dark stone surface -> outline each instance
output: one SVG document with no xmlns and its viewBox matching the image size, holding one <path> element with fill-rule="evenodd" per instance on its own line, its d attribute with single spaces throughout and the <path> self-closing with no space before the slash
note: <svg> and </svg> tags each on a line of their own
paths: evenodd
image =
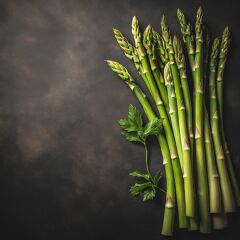
<svg viewBox="0 0 240 240">
<path fill-rule="evenodd" d="M 132 16 L 137 15 L 144 26 L 149 23 L 159 30 L 160 15 L 165 14 L 173 31 L 179 34 L 179 28 L 176 16 L 176 7 L 181 7 L 192 20 L 198 6 L 202 4 L 205 14 L 205 19 L 213 35 L 220 34 L 226 23 L 231 27 L 232 36 L 231 58 L 228 63 L 225 79 L 225 98 L 226 130 L 234 161 L 239 172 L 240 151 L 239 146 L 240 96 L 239 92 L 240 60 L 239 8 L 236 1 L 129 1 L 86 0 L 72 1 L 9 1 L 0 1 L 0 222 L 2 239 L 9 240 L 18 238 L 28 240 L 66 239 L 70 240 L 123 239 L 164 239 L 160 234 L 161 228 L 163 200 L 159 199 L 150 203 L 143 204 L 129 195 L 128 190 L 133 181 L 128 175 L 131 170 L 144 168 L 143 149 L 139 146 L 126 142 L 120 135 L 120 130 L 117 124 L 119 118 L 126 116 L 129 103 L 138 105 L 136 99 L 126 87 L 108 68 L 103 60 L 108 59 L 118 60 L 127 65 L 131 65 L 124 57 L 113 37 L 112 28 L 117 27 L 130 37 Z M 207 236 L 176 230 L 174 239 L 236 239 L 235 234 L 239 232 L 240 222 L 239 213 L 230 218 L 230 226 L 227 230 Z M 161 160 L 157 144 L 152 144 L 153 168 L 159 168 Z"/>
</svg>

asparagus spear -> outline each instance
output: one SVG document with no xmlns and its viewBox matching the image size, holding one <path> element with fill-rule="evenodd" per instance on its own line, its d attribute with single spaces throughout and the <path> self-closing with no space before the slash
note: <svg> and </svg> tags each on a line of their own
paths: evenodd
<svg viewBox="0 0 240 240">
<path fill-rule="evenodd" d="M 193 116 L 192 109 L 191 96 L 190 94 L 187 76 L 186 69 L 186 64 L 182 46 L 181 41 L 175 36 L 174 35 L 173 41 L 173 45 L 175 54 L 175 58 L 176 62 L 178 68 L 181 81 L 181 84 L 183 92 L 184 100 L 186 108 L 187 121 L 188 131 L 190 141 L 191 151 L 191 156 L 193 168 L 193 174 L 194 172 L 194 164 L 195 164 L 193 160 L 194 156 L 194 137 L 192 123 L 193 125 L 192 114 Z M 189 230 L 191 231 L 196 230 L 198 229 L 198 225 L 197 216 L 195 216 L 190 218 L 189 225 Z M 194 190 L 195 196 L 196 194 L 196 184 L 194 184 Z M 196 196 L 195 197 L 194 195 L 195 199 L 196 199 Z"/>
<path fill-rule="evenodd" d="M 229 51 L 230 41 L 230 33 L 228 27 L 226 27 L 222 35 L 221 47 L 220 48 L 219 61 L 217 73 L 217 95 L 220 118 L 220 122 L 221 132 L 222 137 L 225 156 L 228 169 L 235 197 L 236 202 L 239 207 L 240 205 L 240 191 L 237 179 L 235 173 L 230 154 L 228 147 L 227 141 L 225 135 L 224 129 L 223 114 L 223 75 L 228 52 Z"/>
<path fill-rule="evenodd" d="M 173 78 L 176 96 L 178 112 L 180 131 L 181 140 L 183 156 L 184 161 L 183 162 L 183 174 L 185 191 L 186 211 L 186 215 L 192 217 L 195 215 L 194 187 L 194 183 L 193 170 L 191 156 L 191 151 L 187 126 L 187 122 L 185 109 L 185 105 L 181 86 L 180 81 L 178 70 L 176 63 L 172 43 L 172 39 L 170 35 L 166 20 L 164 16 L 163 16 L 161 21 L 162 33 L 168 52 L 170 62 L 170 66 Z"/>
<path fill-rule="evenodd" d="M 220 187 L 219 176 L 217 168 L 215 155 L 212 137 L 211 134 L 211 130 L 209 120 L 209 116 L 207 111 L 206 102 L 205 92 L 208 76 L 208 67 L 209 51 L 210 39 L 209 34 L 205 26 L 205 37 L 206 41 L 204 43 L 204 67 L 203 71 L 204 71 L 204 107 L 204 135 L 205 143 L 206 157 L 208 177 L 209 192 L 210 208 L 210 212 L 213 213 L 221 213 L 221 191 Z M 220 226 L 219 223 L 221 222 L 222 214 L 214 214 L 213 217 L 213 224 L 214 228 Z M 226 218 L 224 215 L 224 221 L 226 224 Z"/>
<path fill-rule="evenodd" d="M 167 142 L 165 138 L 164 134 L 160 133 L 158 137 L 158 140 L 162 154 L 163 158 L 163 164 L 165 169 L 167 189 L 166 194 L 166 199 L 162 232 L 163 235 L 171 236 L 173 233 L 174 218 L 175 208 L 175 191 L 173 171 L 171 158 Z M 107 62 L 111 69 L 118 74 L 119 77 L 127 84 L 139 101 L 142 106 L 144 110 L 146 115 L 150 121 L 156 118 L 156 116 L 149 103 L 145 95 L 128 72 L 126 68 L 119 63 L 108 60 Z"/>
<path fill-rule="evenodd" d="M 142 43 L 140 30 L 139 29 L 139 24 L 137 19 L 134 15 L 132 22 L 132 33 L 134 38 L 136 50 L 141 63 L 142 70 L 145 74 L 147 78 L 146 84 L 154 100 L 158 110 L 160 116 L 163 122 L 163 126 L 165 133 L 170 152 L 173 166 L 174 176 L 176 183 L 176 192 L 178 208 L 179 226 L 181 228 L 187 228 L 186 209 L 184 197 L 183 175 L 182 177 L 181 167 L 178 155 L 175 141 L 171 126 L 169 121 L 168 116 L 159 93 L 158 92 L 153 75 L 152 74 L 151 69 L 148 62 L 147 56 Z"/>
<path fill-rule="evenodd" d="M 209 190 L 210 208 L 210 212 L 213 213 L 220 213 L 221 211 L 221 192 L 219 182 L 219 176 L 215 161 L 215 154 L 213 148 L 212 138 L 211 133 L 208 114 L 206 110 L 203 111 L 205 111 L 204 116 L 204 134 L 205 140 L 206 158 L 207 162 L 208 178 Z"/>
<path fill-rule="evenodd" d="M 194 64 L 192 69 L 194 78 L 195 99 L 194 104 L 195 112 L 194 110 L 195 128 L 195 133 L 196 155 L 197 176 L 198 182 L 198 192 L 200 212 L 200 232 L 204 233 L 208 233 L 211 231 L 211 227 L 209 207 L 209 196 L 207 178 L 207 173 L 205 157 L 204 138 L 204 120 L 203 87 L 203 29 L 202 18 L 203 14 L 202 12 L 202 8 L 200 7 L 197 12 L 195 29 L 196 37 L 196 51 Z"/>
<path fill-rule="evenodd" d="M 223 77 L 226 61 L 229 50 L 230 44 L 230 32 L 228 27 L 225 27 L 225 28 L 222 35 L 220 50 L 219 55 L 219 60 L 217 72 L 217 95 L 219 107 L 219 110 L 220 116 L 223 116 Z"/>
<path fill-rule="evenodd" d="M 189 87 L 186 70 L 186 65 L 185 58 L 183 53 L 183 49 L 181 43 L 181 41 L 175 36 L 174 35 L 173 41 L 173 45 L 175 54 L 175 58 L 176 62 L 179 72 L 183 94 L 186 110 L 187 119 L 187 123 L 189 136 L 191 148 L 191 155 L 193 160 L 194 139 L 193 128 L 192 126 L 193 122 L 192 117 L 193 113 L 192 112 L 192 108 L 191 97 Z"/>
<path fill-rule="evenodd" d="M 223 206 L 224 212 L 235 212 L 235 207 L 234 196 L 233 194 L 229 176 L 227 170 L 224 153 L 223 152 L 223 148 L 221 140 L 221 136 L 219 130 L 219 122 L 218 118 L 219 115 L 217 106 L 216 87 L 216 75 L 217 59 L 219 52 L 219 39 L 215 38 L 212 48 L 210 62 L 209 85 L 210 110 L 211 124 L 212 133 L 215 150 L 218 169 L 219 174 L 220 178 L 220 183 L 222 192 Z"/>
</svg>

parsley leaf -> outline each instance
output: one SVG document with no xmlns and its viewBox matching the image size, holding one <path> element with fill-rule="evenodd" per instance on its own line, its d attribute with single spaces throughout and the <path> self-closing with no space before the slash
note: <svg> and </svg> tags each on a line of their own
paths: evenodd
<svg viewBox="0 0 240 240">
<path fill-rule="evenodd" d="M 135 171 L 131 173 L 128 175 L 135 177 L 142 178 L 146 180 L 149 180 L 150 179 L 150 175 L 148 174 L 140 173 L 139 171 Z"/>
<path fill-rule="evenodd" d="M 142 136 L 140 136 L 136 133 L 135 132 L 131 132 L 123 131 L 122 134 L 128 141 L 135 142 L 139 142 L 144 143 L 144 140 L 140 137 Z"/>
<path fill-rule="evenodd" d="M 152 200 L 156 195 L 156 191 L 155 187 L 150 187 L 152 188 L 147 188 L 143 193 L 143 201 Z"/>
<path fill-rule="evenodd" d="M 145 182 L 143 183 L 136 183 L 130 188 L 130 192 L 132 196 L 137 196 L 141 194 L 146 188 L 151 187 L 152 183 L 150 182 Z"/>
<path fill-rule="evenodd" d="M 130 104 L 129 106 L 128 117 L 127 119 L 123 119 L 119 120 L 119 124 L 120 126 L 123 130 L 122 135 L 129 141 L 140 142 L 144 144 L 146 142 L 146 138 L 150 135 L 158 135 L 162 129 L 162 122 L 160 119 L 156 118 L 154 120 L 150 121 L 144 126 L 143 127 L 143 122 L 141 114 L 139 110 L 134 106 Z"/>
<path fill-rule="evenodd" d="M 130 189 L 130 191 L 131 195 L 136 197 L 137 196 L 142 195 L 143 197 L 143 201 L 151 200 L 156 196 L 157 190 L 159 190 L 163 192 L 166 192 L 160 188 L 159 185 L 160 180 L 162 176 L 162 174 L 160 170 L 152 177 L 148 174 L 145 174 L 138 171 L 135 171 L 129 174 L 132 176 L 142 179 L 143 182 L 139 183 L 135 183 Z"/>
<path fill-rule="evenodd" d="M 145 127 L 144 130 L 144 137 L 146 137 L 150 135 L 157 135 L 155 136 L 159 135 L 159 134 L 162 129 L 162 121 L 160 119 L 156 118 L 153 120 L 148 122 Z"/>
<path fill-rule="evenodd" d="M 142 128 L 143 124 L 142 117 L 140 112 L 136 107 L 131 104 L 129 106 L 128 118 L 137 128 L 138 129 Z"/>
<path fill-rule="evenodd" d="M 130 132 L 138 132 L 139 130 L 143 130 L 143 123 L 141 114 L 139 110 L 134 106 L 130 104 L 129 107 L 128 113 L 128 117 L 127 119 L 123 119 L 119 120 L 119 124 L 121 128 L 125 131 Z"/>
</svg>

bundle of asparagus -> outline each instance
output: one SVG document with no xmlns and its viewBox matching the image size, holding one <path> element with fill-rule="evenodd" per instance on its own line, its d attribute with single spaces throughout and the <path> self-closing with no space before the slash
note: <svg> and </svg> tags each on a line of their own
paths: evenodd
<svg viewBox="0 0 240 240">
<path fill-rule="evenodd" d="M 113 29 L 116 40 L 127 58 L 132 61 L 145 84 L 151 98 L 151 102 L 147 99 L 146 95 L 124 66 L 115 61 L 107 60 L 108 65 L 123 80 L 138 99 L 149 121 L 144 127 L 140 111 L 130 104 L 128 119 L 121 119 L 119 123 L 127 140 L 141 143 L 145 146 L 146 154 L 146 173 L 134 172 L 129 174 L 142 180 L 131 187 L 130 192 L 133 196 L 143 195 L 144 201 L 154 198 L 160 189 L 166 194 L 166 198 L 162 231 L 163 235 L 172 235 L 175 218 L 175 208 L 177 211 L 179 228 L 187 228 L 191 230 L 198 230 L 202 233 L 210 233 L 212 229 L 222 229 L 228 226 L 227 213 L 236 212 L 236 207 L 240 205 L 240 192 L 229 151 L 224 131 L 223 104 L 223 76 L 230 43 L 230 35 L 228 27 L 224 29 L 221 39 L 217 38 L 211 41 L 207 29 L 203 23 L 203 14 L 201 6 L 197 12 L 196 17 L 195 30 L 179 8 L 177 12 L 186 51 L 186 59 L 181 41 L 177 36 L 171 36 L 165 16 L 161 21 L 161 34 L 148 25 L 142 35 L 138 20 L 134 15 L 132 22 L 132 32 L 135 44 L 133 46 L 118 29 Z M 166 180 L 166 191 L 158 187 L 162 173 L 158 172 L 153 176 L 150 172 L 146 138 L 150 135 L 155 135 L 159 143 L 163 159 L 162 163 L 164 167 Z M 188 64 L 191 71 L 190 77 L 187 73 Z M 152 103 L 156 105 L 157 114 L 152 107 Z M 193 80 L 193 90 L 189 84 Z"/>
</svg>

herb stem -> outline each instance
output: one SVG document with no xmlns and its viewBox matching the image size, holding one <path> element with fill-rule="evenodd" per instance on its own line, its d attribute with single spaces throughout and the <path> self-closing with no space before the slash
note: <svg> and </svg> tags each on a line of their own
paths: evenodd
<svg viewBox="0 0 240 240">
<path fill-rule="evenodd" d="M 150 167 L 149 161 L 149 157 L 148 150 L 146 142 L 143 142 L 145 150 L 145 159 L 146 169 L 151 181 L 154 183 L 154 180 L 150 172 L 150 168 L 149 165 Z"/>
</svg>

